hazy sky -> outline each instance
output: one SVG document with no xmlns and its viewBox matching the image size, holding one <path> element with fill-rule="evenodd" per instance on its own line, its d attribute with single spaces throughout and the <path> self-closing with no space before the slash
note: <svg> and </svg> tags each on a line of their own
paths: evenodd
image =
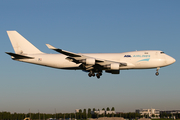
<svg viewBox="0 0 180 120">
<path fill-rule="evenodd" d="M 179 69 L 180 65 L 179 61 L 180 57 L 180 0 L 171 1 L 167 0 L 150 1 L 138 0 L 84 0 L 47 0 L 2 0 L 0 3 L 0 57 L 0 111 L 21 112 L 28 112 L 29 108 L 33 112 L 42 112 L 49 113 L 60 112 L 74 112 L 75 109 L 94 108 L 100 109 L 114 106 L 117 112 L 129 112 L 141 108 L 154 108 L 164 110 L 180 109 L 180 73 Z M 100 79 L 88 77 L 87 73 L 80 71 L 71 71 L 56 69 L 14 61 L 4 52 L 14 52 L 6 32 L 8 30 L 16 30 L 27 39 L 42 51 L 48 53 L 56 53 L 45 46 L 46 42 L 59 48 L 77 53 L 115 53 L 139 50 L 161 50 L 176 59 L 176 63 L 172 65 L 159 69 L 160 75 L 155 77 L 156 69 L 146 70 L 122 70 L 120 75 L 112 75 L 105 72 Z"/>
</svg>

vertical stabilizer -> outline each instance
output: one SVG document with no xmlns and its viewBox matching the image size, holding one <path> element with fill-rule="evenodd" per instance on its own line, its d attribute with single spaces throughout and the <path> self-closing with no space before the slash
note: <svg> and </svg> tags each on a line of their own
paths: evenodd
<svg viewBox="0 0 180 120">
<path fill-rule="evenodd" d="M 7 33 L 8 35 L 14 50 L 16 54 L 32 54 L 43 53 L 38 49 L 32 44 L 22 36 L 16 31 L 7 31 Z"/>
</svg>

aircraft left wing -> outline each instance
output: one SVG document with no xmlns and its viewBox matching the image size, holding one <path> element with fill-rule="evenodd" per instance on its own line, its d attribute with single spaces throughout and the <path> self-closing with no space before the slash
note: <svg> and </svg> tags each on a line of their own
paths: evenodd
<svg viewBox="0 0 180 120">
<path fill-rule="evenodd" d="M 46 45 L 48 48 L 56 51 L 69 57 L 65 58 L 70 61 L 77 63 L 75 64 L 83 63 L 85 64 L 86 70 L 90 70 L 95 68 L 92 66 L 96 65 L 100 65 L 102 67 L 107 67 L 108 65 L 112 66 L 116 66 L 116 69 L 119 69 L 120 66 L 125 66 L 128 64 L 126 63 L 124 63 L 112 61 L 101 59 L 88 56 L 80 54 L 74 53 L 60 49 L 56 48 L 49 44 L 46 44 Z M 118 64 L 119 66 L 117 66 Z"/>
</svg>

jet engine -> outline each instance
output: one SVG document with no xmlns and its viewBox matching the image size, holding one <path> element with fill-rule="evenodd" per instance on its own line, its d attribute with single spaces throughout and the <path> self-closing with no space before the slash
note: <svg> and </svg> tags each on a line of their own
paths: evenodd
<svg viewBox="0 0 180 120">
<path fill-rule="evenodd" d="M 120 64 L 118 63 L 113 63 L 103 66 L 107 69 L 114 70 L 119 70 Z"/>
<path fill-rule="evenodd" d="M 95 65 L 95 61 L 97 61 L 93 58 L 89 58 L 85 59 L 79 61 L 81 62 L 89 65 Z"/>
</svg>

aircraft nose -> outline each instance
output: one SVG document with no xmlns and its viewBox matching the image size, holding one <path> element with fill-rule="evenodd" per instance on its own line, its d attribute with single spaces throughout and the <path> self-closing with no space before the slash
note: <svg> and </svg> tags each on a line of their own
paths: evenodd
<svg viewBox="0 0 180 120">
<path fill-rule="evenodd" d="M 176 62 L 176 61 L 173 57 L 169 56 L 168 55 L 167 64 L 172 64 Z"/>
</svg>

